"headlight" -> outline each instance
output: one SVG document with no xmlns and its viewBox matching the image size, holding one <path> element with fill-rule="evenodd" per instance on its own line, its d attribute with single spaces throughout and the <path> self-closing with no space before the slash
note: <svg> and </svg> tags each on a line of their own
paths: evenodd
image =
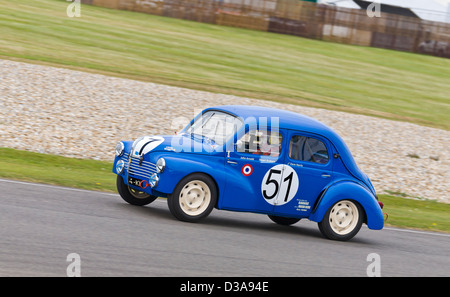
<svg viewBox="0 0 450 297">
<path fill-rule="evenodd" d="M 116 171 L 118 174 L 122 174 L 124 170 L 125 166 L 125 162 L 123 160 L 119 160 L 116 164 Z"/>
<path fill-rule="evenodd" d="M 115 155 L 118 157 L 122 156 L 124 151 L 124 146 L 123 142 L 120 142 L 116 145 L 115 150 Z"/>
<path fill-rule="evenodd" d="M 157 174 L 155 173 L 153 173 L 150 178 L 149 181 L 150 186 L 153 188 L 157 186 L 159 181 L 159 178 Z"/>
<path fill-rule="evenodd" d="M 164 158 L 159 158 L 156 164 L 156 170 L 158 173 L 162 173 L 164 170 L 166 165 L 165 160 Z"/>
</svg>

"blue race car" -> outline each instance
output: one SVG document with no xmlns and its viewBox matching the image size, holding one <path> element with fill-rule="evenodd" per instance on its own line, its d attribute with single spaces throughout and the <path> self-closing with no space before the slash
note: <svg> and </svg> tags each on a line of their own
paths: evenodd
<svg viewBox="0 0 450 297">
<path fill-rule="evenodd" d="M 367 175 L 358 168 L 346 144 L 333 130 L 315 119 L 292 112 L 275 109 L 251 106 L 219 106 L 205 109 L 198 115 L 177 135 L 147 136 L 131 141 L 121 141 L 116 145 L 113 171 L 117 176 L 117 189 L 122 198 L 128 203 L 141 206 L 151 203 L 158 197 L 166 197 L 170 211 L 179 221 L 196 222 L 208 216 L 213 208 L 267 214 L 273 222 L 283 225 L 291 225 L 304 218 L 317 222 L 320 230 L 325 237 L 336 240 L 349 240 L 357 234 L 364 222 L 371 229 L 378 230 L 383 228 L 384 222 L 382 203 L 378 201 L 375 191 Z"/>
</svg>

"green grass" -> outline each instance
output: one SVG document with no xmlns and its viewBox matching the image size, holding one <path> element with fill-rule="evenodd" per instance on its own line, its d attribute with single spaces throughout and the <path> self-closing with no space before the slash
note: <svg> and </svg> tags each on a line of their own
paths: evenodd
<svg viewBox="0 0 450 297">
<path fill-rule="evenodd" d="M 116 191 L 115 180 L 115 174 L 112 173 L 112 163 L 108 162 L 93 160 L 88 160 L 51 155 L 11 149 L 7 148 L 0 148 L 0 178 L 4 178 L 49 184 L 91 190 L 107 191 L 110 192 Z"/>
<path fill-rule="evenodd" d="M 385 204 L 383 211 L 388 214 L 387 225 L 392 226 L 402 227 L 432 231 L 437 231 L 450 232 L 450 204 L 441 203 L 429 200 L 418 200 L 392 195 L 379 195 L 379 200 Z"/>
<path fill-rule="evenodd" d="M 81 18 L 68 18 L 65 11 L 70 2 L 59 0 L 20 0 L 10 1 L 0 0 L 0 57 L 51 65 L 190 88 L 351 112 L 411 122 L 450 130 L 450 59 L 440 58 L 388 50 L 339 44 L 263 32 L 200 23 L 139 13 L 82 5 Z"/>
<path fill-rule="evenodd" d="M 116 188 L 115 183 L 116 175 L 112 173 L 112 162 L 108 162 L 70 158 L 36 153 L 5 148 L 0 148 L 0 168 L 4 168 L 0 172 L 0 177 L 5 178 L 50 184 L 93 190 L 112 192 L 116 192 Z M 393 195 L 379 195 L 379 199 L 385 204 L 384 212 L 388 213 L 387 225 L 408 228 L 427 230 L 431 231 L 450 232 L 450 204 L 439 203 L 434 201 L 415 200 Z"/>
</svg>

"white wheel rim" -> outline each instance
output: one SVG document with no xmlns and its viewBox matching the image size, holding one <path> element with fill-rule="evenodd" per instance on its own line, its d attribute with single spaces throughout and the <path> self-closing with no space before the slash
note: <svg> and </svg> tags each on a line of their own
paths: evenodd
<svg viewBox="0 0 450 297">
<path fill-rule="evenodd" d="M 344 200 L 335 204 L 330 212 L 329 221 L 331 227 L 334 232 L 340 235 L 345 235 L 353 231 L 357 225 L 359 217 L 358 209 L 354 203 L 348 200 Z"/>
<path fill-rule="evenodd" d="M 208 207 L 210 203 L 211 199 L 211 193 L 209 188 L 206 183 L 198 180 L 193 180 L 186 184 L 181 191 L 179 196 L 179 200 L 180 206 L 184 213 L 191 216 L 195 216 L 200 214 L 204 212 Z"/>
</svg>

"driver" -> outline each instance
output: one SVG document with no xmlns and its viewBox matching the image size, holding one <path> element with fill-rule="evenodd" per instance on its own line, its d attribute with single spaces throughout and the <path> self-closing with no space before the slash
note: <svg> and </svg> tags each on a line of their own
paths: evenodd
<svg viewBox="0 0 450 297">
<path fill-rule="evenodd" d="M 261 142 L 260 149 L 261 154 L 267 156 L 278 157 L 280 153 L 281 145 L 281 136 L 273 136 L 268 130 L 267 134 L 263 134 L 260 138 Z"/>
</svg>

